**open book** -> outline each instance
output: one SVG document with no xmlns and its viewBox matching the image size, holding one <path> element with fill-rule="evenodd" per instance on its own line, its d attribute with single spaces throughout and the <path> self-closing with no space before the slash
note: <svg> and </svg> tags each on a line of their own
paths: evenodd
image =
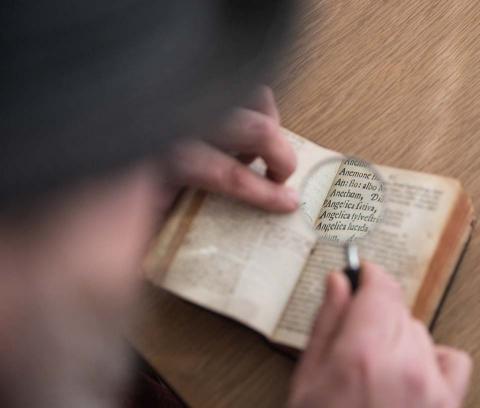
<svg viewBox="0 0 480 408">
<path fill-rule="evenodd" d="M 299 349 L 305 348 L 318 307 L 322 301 L 325 275 L 332 270 L 344 267 L 344 259 L 337 246 L 318 240 L 305 218 L 316 221 L 324 208 L 341 171 L 344 181 L 356 173 L 344 170 L 351 164 L 339 162 L 339 167 L 321 175 L 298 211 L 288 215 L 271 214 L 221 196 L 202 192 L 187 191 L 173 211 L 145 263 L 147 277 L 154 283 L 189 301 L 235 319 L 261 333 L 273 342 Z M 428 324 L 432 319 L 471 232 L 473 217 L 471 202 L 458 181 L 444 177 L 381 166 L 376 166 L 385 181 L 388 197 L 382 223 L 360 244 L 361 257 L 382 265 L 399 280 L 415 316 Z M 284 129 L 285 135 L 295 148 L 298 158 L 298 168 L 287 184 L 300 189 L 314 165 L 338 155 Z M 342 222 L 348 222 L 349 215 L 346 206 L 336 209 Z"/>
</svg>

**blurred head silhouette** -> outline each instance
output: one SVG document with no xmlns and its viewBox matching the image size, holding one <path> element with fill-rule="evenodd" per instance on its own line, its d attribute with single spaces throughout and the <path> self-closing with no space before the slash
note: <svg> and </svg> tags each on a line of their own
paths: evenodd
<svg viewBox="0 0 480 408">
<path fill-rule="evenodd" d="M 171 203 L 172 194 L 165 182 L 162 161 L 170 148 L 184 136 L 200 133 L 221 119 L 235 105 L 247 100 L 256 83 L 268 81 L 272 66 L 289 28 L 290 1 L 185 0 L 177 1 L 126 0 L 106 1 L 40 0 L 36 2 L 5 2 L 1 5 L 2 53 L 0 130 L 3 136 L 0 157 L 0 403 L 1 407 L 113 407 L 126 379 L 128 356 L 118 335 L 121 325 L 128 321 L 130 302 L 137 286 L 141 260 L 155 225 Z"/>
</svg>

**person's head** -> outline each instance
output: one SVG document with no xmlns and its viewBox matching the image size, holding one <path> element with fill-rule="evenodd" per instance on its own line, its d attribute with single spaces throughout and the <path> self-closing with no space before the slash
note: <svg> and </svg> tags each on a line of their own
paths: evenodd
<svg viewBox="0 0 480 408">
<path fill-rule="evenodd" d="M 0 129 L 2 136 L 0 183 L 0 406 L 77 407 L 109 405 L 111 396 L 107 391 L 121 384 L 126 360 L 122 343 L 115 334 L 123 316 L 127 322 L 129 306 L 141 273 L 141 262 L 154 228 L 161 219 L 171 202 L 172 194 L 165 182 L 165 167 L 158 164 L 180 137 L 204 129 L 227 113 L 230 107 L 247 97 L 252 86 L 268 77 L 270 64 L 288 27 L 290 0 L 239 1 L 235 0 L 187 1 L 37 1 L 2 4 L 2 63 L 0 107 Z"/>
</svg>

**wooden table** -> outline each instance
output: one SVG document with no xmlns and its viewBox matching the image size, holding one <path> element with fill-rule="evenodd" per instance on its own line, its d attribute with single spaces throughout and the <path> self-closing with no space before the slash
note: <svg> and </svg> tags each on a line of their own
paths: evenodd
<svg viewBox="0 0 480 408">
<path fill-rule="evenodd" d="M 472 0 L 399 1 L 347 0 L 303 1 L 299 14 L 300 32 L 284 65 L 283 75 L 276 87 L 284 126 L 327 147 L 366 158 L 374 162 L 452 176 L 461 179 L 473 198 L 476 208 L 480 207 L 480 2 Z M 279 407 L 284 403 L 294 362 L 271 348 L 261 337 L 233 322 L 181 301 L 156 289 L 147 287 L 142 301 L 143 311 L 132 339 L 133 344 L 192 407 Z M 480 407 L 480 250 L 480 234 L 476 231 L 460 269 L 445 301 L 433 332 L 436 340 L 468 350 L 473 355 L 477 365 L 467 407 Z"/>
</svg>

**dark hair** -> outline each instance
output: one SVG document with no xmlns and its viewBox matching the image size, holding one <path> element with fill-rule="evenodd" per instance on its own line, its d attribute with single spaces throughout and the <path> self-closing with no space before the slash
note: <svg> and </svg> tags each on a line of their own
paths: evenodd
<svg viewBox="0 0 480 408">
<path fill-rule="evenodd" d="M 166 143 L 198 126 L 203 126 L 247 95 L 253 84 L 267 79 L 272 63 L 289 30 L 292 0 L 120 0 L 100 1 L 45 0 L 31 1 L 7 0 L 1 4 L 2 50 L 0 125 L 2 144 L 0 151 L 0 207 L 13 204 L 87 175 L 120 166 L 164 149 Z"/>
</svg>

